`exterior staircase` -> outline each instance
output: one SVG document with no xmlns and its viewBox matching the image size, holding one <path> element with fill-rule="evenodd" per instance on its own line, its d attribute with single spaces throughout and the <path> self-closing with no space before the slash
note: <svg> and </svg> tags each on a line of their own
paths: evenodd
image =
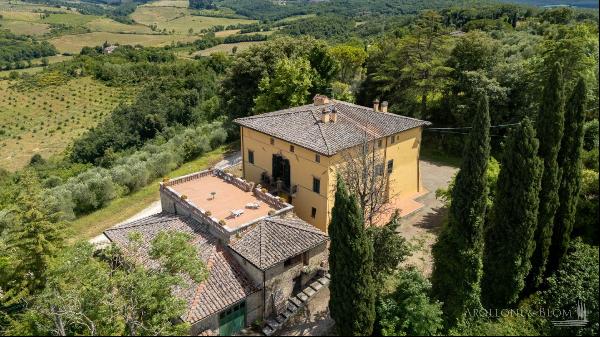
<svg viewBox="0 0 600 337">
<path fill-rule="evenodd" d="M 268 318 L 262 331 L 265 336 L 272 336 L 292 317 L 302 308 L 307 304 L 309 300 L 322 289 L 330 284 L 330 274 L 326 273 L 324 276 L 316 278 L 316 280 L 311 283 L 295 296 L 288 299 L 286 304 L 287 308 L 284 312 L 274 317 Z"/>
</svg>

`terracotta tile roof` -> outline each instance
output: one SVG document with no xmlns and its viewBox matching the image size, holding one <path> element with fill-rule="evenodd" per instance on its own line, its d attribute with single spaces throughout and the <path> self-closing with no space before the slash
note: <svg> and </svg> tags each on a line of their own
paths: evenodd
<svg viewBox="0 0 600 337">
<path fill-rule="evenodd" d="M 370 108 L 332 99 L 328 104 L 318 106 L 311 104 L 248 117 L 240 118 L 233 120 L 238 124 L 312 150 L 325 155 L 332 155 L 342 150 L 362 143 L 366 140 L 376 139 L 418 127 L 430 125 L 429 122 L 385 112 L 378 112 Z M 321 116 L 323 108 L 329 109 L 335 108 L 338 117 L 336 122 L 322 123 Z"/>
<path fill-rule="evenodd" d="M 197 248 L 199 257 L 206 265 L 209 272 L 208 279 L 200 283 L 194 281 L 187 277 L 183 277 L 185 284 L 174 289 L 174 294 L 188 302 L 188 309 L 181 319 L 188 322 L 194 323 L 210 315 L 237 303 L 258 290 L 247 277 L 241 268 L 224 246 L 220 245 L 216 238 L 209 234 L 204 225 L 190 218 L 165 213 L 161 213 L 140 220 L 118 226 L 105 231 L 105 235 L 114 243 L 126 250 L 129 242 L 129 233 L 138 232 L 143 235 L 140 249 L 137 254 L 142 263 L 151 268 L 156 267 L 156 262 L 149 258 L 148 251 L 151 242 L 157 234 L 163 231 L 175 231 L 188 233 L 193 237 L 192 242 Z"/>
<path fill-rule="evenodd" d="M 268 269 L 274 265 L 287 259 L 293 257 L 326 241 L 327 237 L 324 233 L 300 219 L 295 217 L 273 217 L 258 222 L 245 232 L 241 238 L 234 242 L 230 243 L 230 247 L 236 252 L 262 270 Z"/>
</svg>

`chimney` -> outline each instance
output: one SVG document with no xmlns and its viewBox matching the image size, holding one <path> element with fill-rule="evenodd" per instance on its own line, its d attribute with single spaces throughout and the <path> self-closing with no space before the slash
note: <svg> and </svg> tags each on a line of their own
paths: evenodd
<svg viewBox="0 0 600 337">
<path fill-rule="evenodd" d="M 330 116 L 330 120 L 332 123 L 336 123 L 337 119 L 337 111 L 335 107 L 332 107 L 331 110 Z"/>
<path fill-rule="evenodd" d="M 373 102 L 373 110 L 377 112 L 378 110 L 379 112 L 379 99 L 376 98 Z"/>
<path fill-rule="evenodd" d="M 324 123 L 328 123 L 330 119 L 330 114 L 328 109 L 324 108 L 323 108 L 321 117 L 321 121 Z"/>
<path fill-rule="evenodd" d="M 313 99 L 314 105 L 317 106 L 328 104 L 329 104 L 329 99 L 328 97 L 324 95 L 316 94 Z"/>
<path fill-rule="evenodd" d="M 385 113 L 388 112 L 388 103 L 387 101 L 383 101 L 381 104 L 381 109 L 380 111 Z"/>
</svg>

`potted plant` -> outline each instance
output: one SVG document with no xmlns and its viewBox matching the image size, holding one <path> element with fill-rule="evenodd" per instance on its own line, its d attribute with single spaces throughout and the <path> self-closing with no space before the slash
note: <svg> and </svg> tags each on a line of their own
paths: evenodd
<svg viewBox="0 0 600 337">
<path fill-rule="evenodd" d="M 222 226 L 226 226 L 226 221 L 224 219 L 220 219 L 222 220 L 219 220 L 219 224 Z"/>
<path fill-rule="evenodd" d="M 188 196 L 184 194 L 180 196 L 180 199 L 183 200 L 187 200 L 188 197 L 186 197 Z"/>
</svg>

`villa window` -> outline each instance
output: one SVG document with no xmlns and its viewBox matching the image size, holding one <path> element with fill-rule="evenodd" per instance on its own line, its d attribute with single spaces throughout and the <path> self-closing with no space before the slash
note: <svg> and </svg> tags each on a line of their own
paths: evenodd
<svg viewBox="0 0 600 337">
<path fill-rule="evenodd" d="M 315 207 L 312 207 L 311 212 L 311 218 L 314 218 L 312 219 L 316 218 L 316 214 L 317 210 Z"/>
<path fill-rule="evenodd" d="M 379 139 L 378 142 L 378 147 L 381 148 L 382 148 L 383 144 L 383 143 L 382 139 Z"/>
<path fill-rule="evenodd" d="M 387 163 L 387 173 L 390 174 L 392 173 L 393 169 L 393 160 L 389 160 Z"/>
<path fill-rule="evenodd" d="M 294 152 L 295 150 L 295 149 L 294 145 L 290 145 L 290 152 Z"/>
<path fill-rule="evenodd" d="M 274 142 L 274 138 L 270 138 L 270 144 L 273 145 L 274 145 L 275 141 Z"/>
<path fill-rule="evenodd" d="M 320 156 L 321 155 L 317 154 L 315 156 L 315 161 L 318 163 L 320 163 Z"/>
<path fill-rule="evenodd" d="M 313 192 L 320 194 L 320 179 L 313 177 Z"/>
<path fill-rule="evenodd" d="M 248 161 L 250 164 L 254 164 L 254 151 L 250 150 L 248 150 Z"/>
</svg>

